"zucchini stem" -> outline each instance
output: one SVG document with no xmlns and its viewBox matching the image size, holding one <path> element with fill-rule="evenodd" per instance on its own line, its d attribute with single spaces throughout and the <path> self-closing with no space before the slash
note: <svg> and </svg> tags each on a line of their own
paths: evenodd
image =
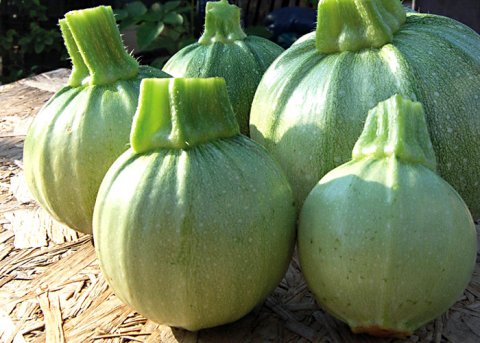
<svg viewBox="0 0 480 343">
<path fill-rule="evenodd" d="M 69 80 L 69 85 L 72 87 L 76 87 L 81 85 L 84 79 L 86 79 L 89 75 L 89 71 L 83 60 L 83 58 L 80 53 L 77 45 L 72 35 L 69 27 L 65 19 L 61 19 L 59 22 L 60 27 L 64 41 L 66 47 L 69 55 L 72 62 L 72 71 Z"/>
<path fill-rule="evenodd" d="M 240 8 L 234 5 L 230 5 L 227 0 L 223 0 L 216 2 L 207 2 L 206 9 L 205 26 L 205 30 L 198 42 L 205 45 L 211 44 L 218 42 L 227 44 L 238 40 L 242 40 L 247 37 L 242 28 L 241 29 L 240 16 Z"/>
<path fill-rule="evenodd" d="M 316 47 L 319 52 L 327 54 L 346 51 L 357 51 L 366 48 L 378 48 L 392 41 L 394 33 L 398 31 L 406 19 L 405 9 L 399 0 L 320 0 L 318 7 L 318 11 L 316 35 Z"/>
<path fill-rule="evenodd" d="M 115 20 L 113 12 L 110 6 L 101 6 L 93 8 L 68 12 L 60 23 L 64 37 L 73 65 L 74 75 L 72 71 L 71 85 L 78 85 L 79 79 L 83 77 L 81 84 L 100 85 L 110 84 L 120 80 L 124 80 L 134 78 L 138 73 L 139 65 L 135 58 L 128 54 L 125 49 L 117 26 Z M 85 66 L 88 70 L 88 76 L 85 72 Z"/>
<path fill-rule="evenodd" d="M 436 170 L 436 160 L 426 123 L 425 114 L 422 104 L 418 102 L 414 102 L 399 95 L 395 95 L 387 100 L 378 104 L 376 107 L 369 111 L 364 129 L 353 150 L 352 156 L 352 160 L 358 160 L 366 158 L 375 158 L 379 159 L 393 156 L 398 159 L 408 163 L 416 163 L 421 164 L 434 171 Z"/>
<path fill-rule="evenodd" d="M 144 79 L 141 84 L 138 108 L 133 120 L 133 124 L 130 139 L 133 150 L 137 153 L 143 153 L 157 149 L 188 149 L 200 144 L 206 143 L 216 139 L 232 137 L 239 134 L 239 127 L 229 100 L 224 78 L 190 79 L 178 78 L 176 79 Z"/>
</svg>

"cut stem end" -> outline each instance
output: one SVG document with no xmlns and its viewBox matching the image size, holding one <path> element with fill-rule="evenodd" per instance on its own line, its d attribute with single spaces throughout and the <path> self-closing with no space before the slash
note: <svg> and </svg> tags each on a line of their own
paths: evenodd
<svg viewBox="0 0 480 343">
<path fill-rule="evenodd" d="M 205 26 L 205 30 L 198 43 L 206 45 L 218 42 L 227 44 L 238 40 L 242 40 L 247 37 L 242 28 L 241 29 L 240 16 L 240 8 L 234 5 L 230 5 L 227 0 L 223 0 L 216 2 L 207 2 L 206 9 Z"/>
<path fill-rule="evenodd" d="M 176 78 L 178 79 L 144 79 L 141 84 L 139 103 L 133 122 L 131 134 L 131 146 L 136 153 L 142 153 L 158 149 L 186 149 L 218 139 L 231 137 L 239 134 L 239 128 L 229 100 L 224 78 L 190 79 Z"/>
<path fill-rule="evenodd" d="M 118 80 L 124 80 L 134 78 L 138 73 L 139 65 L 135 58 L 128 54 L 125 49 L 111 7 L 107 6 L 100 6 L 93 8 L 68 12 L 60 23 L 64 39 L 73 64 L 73 69 L 70 83 L 73 87 L 81 84 L 100 85 L 111 84 Z"/>
<path fill-rule="evenodd" d="M 366 48 L 378 48 L 392 41 L 394 33 L 398 31 L 406 19 L 406 14 L 404 8 L 399 0 L 320 0 L 318 7 L 318 12 L 316 36 L 316 46 L 318 51 L 327 54 L 346 51 L 357 51 Z"/>
<path fill-rule="evenodd" d="M 379 103 L 376 107 L 369 111 L 364 129 L 353 150 L 352 155 L 352 160 L 358 160 L 366 158 L 376 158 L 380 159 L 393 156 L 405 162 L 422 164 L 432 170 L 436 170 L 436 160 L 431 141 L 429 135 L 425 118 L 425 114 L 421 103 L 409 100 L 399 95 L 395 95 L 388 100 Z"/>
</svg>

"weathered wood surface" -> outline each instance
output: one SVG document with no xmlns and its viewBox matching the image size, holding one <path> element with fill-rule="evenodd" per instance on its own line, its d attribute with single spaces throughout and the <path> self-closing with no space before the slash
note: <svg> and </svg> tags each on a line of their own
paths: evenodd
<svg viewBox="0 0 480 343">
<path fill-rule="evenodd" d="M 59 70 L 12 84 L 0 88 L 0 342 L 200 342 L 368 342 L 372 343 L 395 342 L 447 342 L 470 343 L 480 342 L 480 265 L 478 264 L 472 281 L 464 294 L 448 313 L 420 329 L 408 340 L 378 339 L 361 335 L 353 335 L 344 324 L 325 314 L 315 303 L 303 280 L 298 264 L 294 258 L 284 280 L 271 296 L 261 305 L 240 321 L 229 325 L 194 333 L 162 326 L 149 321 L 121 303 L 103 279 L 95 255 L 90 236 L 80 235 L 56 222 L 35 204 L 24 184 L 22 177 L 22 145 L 28 126 L 37 111 L 65 81 L 68 75 L 68 70 Z"/>
<path fill-rule="evenodd" d="M 235 4 L 241 8 L 246 22 L 247 26 L 258 25 L 262 25 L 266 15 L 273 11 L 273 10 L 288 6 L 292 7 L 294 6 L 309 7 L 314 8 L 313 3 L 307 0 L 279 0 L 265 1 L 243 0 L 235 0 L 230 2 Z"/>
</svg>

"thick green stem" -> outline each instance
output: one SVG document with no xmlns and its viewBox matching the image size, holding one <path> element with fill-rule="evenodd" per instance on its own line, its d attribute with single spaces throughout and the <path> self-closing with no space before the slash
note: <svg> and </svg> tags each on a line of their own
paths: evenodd
<svg viewBox="0 0 480 343">
<path fill-rule="evenodd" d="M 69 83 L 70 87 L 76 87 L 81 85 L 84 79 L 85 79 L 89 76 L 89 72 L 87 67 L 84 62 L 77 45 L 71 33 L 67 23 L 65 19 L 61 19 L 59 22 L 63 38 L 72 63 L 72 72 L 70 76 Z"/>
<path fill-rule="evenodd" d="M 239 128 L 229 100 L 225 82 L 223 78 L 194 79 L 146 79 L 142 80 L 140 91 L 139 104 L 133 122 L 131 134 L 131 146 L 136 153 L 142 153 L 162 148 L 171 149 L 186 149 L 218 139 L 231 137 L 239 134 Z"/>
<path fill-rule="evenodd" d="M 406 19 L 406 14 L 404 8 L 399 0 L 320 0 L 318 7 L 318 12 L 316 38 L 316 46 L 318 51 L 322 53 L 333 53 L 347 51 L 357 51 L 366 48 L 378 48 L 392 41 L 394 33 L 397 32 Z"/>
<path fill-rule="evenodd" d="M 69 12 L 65 16 L 66 23 L 77 48 L 78 52 L 71 54 L 73 63 L 81 57 L 89 72 L 89 78 L 84 79 L 83 83 L 98 85 L 110 84 L 118 80 L 131 79 L 137 75 L 139 66 L 137 61 L 127 53 L 124 47 L 111 7 L 107 6 L 98 6 L 100 7 Z M 74 45 L 67 42 L 73 50 Z M 73 55 L 76 55 L 74 60 Z"/>
<path fill-rule="evenodd" d="M 234 5 L 230 5 L 227 0 L 223 0 L 216 2 L 208 2 L 206 7 L 205 30 L 198 43 L 206 45 L 217 42 L 226 43 L 231 43 L 237 40 L 242 40 L 247 37 L 241 27 L 240 20 L 240 8 Z"/>
<path fill-rule="evenodd" d="M 436 160 L 431 141 L 429 137 L 425 116 L 422 104 L 418 102 L 413 102 L 398 95 L 394 95 L 393 97 L 379 104 L 369 112 L 364 129 L 353 150 L 352 157 L 353 160 L 359 160 L 365 158 L 377 158 L 379 159 L 393 156 L 405 162 L 422 164 L 432 170 L 436 170 Z"/>
</svg>

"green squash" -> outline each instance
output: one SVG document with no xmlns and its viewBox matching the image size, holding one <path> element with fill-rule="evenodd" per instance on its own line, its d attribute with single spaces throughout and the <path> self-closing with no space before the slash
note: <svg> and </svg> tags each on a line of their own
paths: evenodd
<svg viewBox="0 0 480 343">
<path fill-rule="evenodd" d="M 428 133 L 422 105 L 405 99 L 397 95 L 382 103 L 369 112 L 364 130 L 353 151 L 352 161 L 342 165 L 331 171 L 314 187 L 304 203 L 299 222 L 298 252 L 303 273 L 319 304 L 336 317 L 348 323 L 354 332 L 362 332 L 382 336 L 405 336 L 445 312 L 458 298 L 470 280 L 475 265 L 477 246 L 475 227 L 467 206 L 456 191 L 435 172 L 436 161 Z"/>
<path fill-rule="evenodd" d="M 306 35 L 285 52 L 270 66 L 260 83 L 253 102 L 251 114 L 251 137 L 262 144 L 278 160 L 288 176 L 299 207 L 319 179 L 333 168 L 347 161 L 351 150 L 362 129 L 366 114 L 373 106 L 397 93 L 421 102 L 425 108 L 429 130 L 438 161 L 438 171 L 463 197 L 475 218 L 480 218 L 480 168 L 476 165 L 480 159 L 480 36 L 471 29 L 449 18 L 429 14 L 405 13 L 399 0 L 324 0 L 319 3 L 317 32 Z"/>
<path fill-rule="evenodd" d="M 99 7 L 91 9 L 69 12 L 60 23 L 65 42 L 73 63 L 73 70 L 68 84 L 52 97 L 37 115 L 29 129 L 25 142 L 24 153 L 24 165 L 26 181 L 35 198 L 53 217 L 79 232 L 92 233 L 92 216 L 97 192 L 104 175 L 118 156 L 128 148 L 129 136 L 132 121 L 137 105 L 141 80 L 146 77 L 169 77 L 164 72 L 150 67 L 139 66 L 136 60 L 125 52 L 111 7 Z"/>
<path fill-rule="evenodd" d="M 117 295 L 139 313 L 158 323 L 194 330 L 220 325 L 237 320 L 258 304 L 278 285 L 287 269 L 292 254 L 295 237 L 295 209 L 292 191 L 281 169 L 268 155 L 264 148 L 240 134 L 228 97 L 224 80 L 220 78 L 194 79 L 146 80 L 142 82 L 140 99 L 131 134 L 131 147 L 111 167 L 101 185 L 94 213 L 94 232 L 95 246 L 103 273 Z"/>
<path fill-rule="evenodd" d="M 166 63 L 163 70 L 175 77 L 222 77 L 226 80 L 228 93 L 242 133 L 248 135 L 250 107 L 257 87 L 265 71 L 275 58 L 283 52 L 283 48 L 264 38 L 253 36 L 246 36 L 240 25 L 240 9 L 234 5 L 229 5 L 227 0 L 223 0 L 216 2 L 208 2 L 206 9 L 205 31 L 197 43 L 192 44 L 184 48 L 177 53 Z"/>
</svg>

